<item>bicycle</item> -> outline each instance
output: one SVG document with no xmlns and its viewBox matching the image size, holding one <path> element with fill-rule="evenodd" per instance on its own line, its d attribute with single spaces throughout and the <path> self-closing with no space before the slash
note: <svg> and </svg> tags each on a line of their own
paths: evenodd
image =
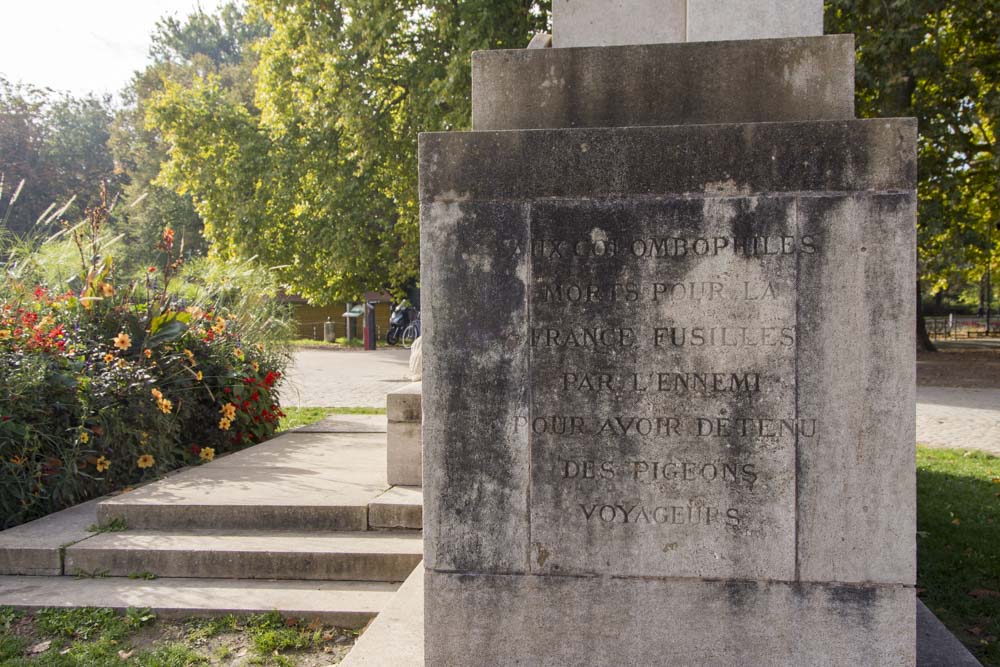
<svg viewBox="0 0 1000 667">
<path fill-rule="evenodd" d="M 401 339 L 403 348 L 410 349 L 413 343 L 421 334 L 421 324 L 419 311 L 417 311 L 415 317 L 404 331 Z"/>
</svg>

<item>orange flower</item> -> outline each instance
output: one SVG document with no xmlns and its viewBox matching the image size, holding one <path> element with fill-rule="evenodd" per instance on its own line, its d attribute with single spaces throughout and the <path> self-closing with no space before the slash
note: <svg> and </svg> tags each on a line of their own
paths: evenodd
<svg viewBox="0 0 1000 667">
<path fill-rule="evenodd" d="M 111 465 L 110 461 L 103 456 L 100 456 L 95 463 L 95 467 L 98 473 L 103 472 L 109 469 Z"/>
<path fill-rule="evenodd" d="M 173 405 L 171 400 L 162 398 L 157 400 L 157 404 L 162 413 L 167 414 L 171 412 Z"/>
<path fill-rule="evenodd" d="M 224 417 L 219 420 L 218 426 L 220 430 L 229 430 L 231 424 L 231 420 Z"/>
<path fill-rule="evenodd" d="M 136 464 L 138 468 L 145 469 L 152 467 L 155 463 L 155 460 L 153 456 L 149 454 L 143 454 L 138 458 Z"/>
<path fill-rule="evenodd" d="M 130 335 L 124 332 L 120 332 L 114 339 L 113 338 L 115 347 L 123 351 L 128 350 L 131 346 L 131 340 Z"/>
<path fill-rule="evenodd" d="M 221 317 L 217 317 L 212 327 L 212 331 L 218 335 L 220 335 L 225 332 L 226 328 L 226 320 Z"/>
<path fill-rule="evenodd" d="M 147 348 L 145 349 L 144 349 L 143 353 L 146 358 L 150 358 L 152 356 L 152 352 L 151 349 Z"/>
<path fill-rule="evenodd" d="M 113 354 L 109 353 L 106 353 L 103 358 L 104 362 L 109 364 L 113 362 L 115 358 Z"/>
<path fill-rule="evenodd" d="M 236 414 L 236 405 L 230 402 L 223 406 L 220 411 L 224 418 L 231 421 L 235 418 Z"/>
<path fill-rule="evenodd" d="M 158 400 L 162 399 L 163 395 L 161 391 L 156 388 L 152 388 L 151 391 L 152 396 Z"/>
<path fill-rule="evenodd" d="M 113 296 L 114 292 L 114 288 L 111 284 L 107 283 L 102 283 L 101 286 L 102 292 L 105 297 L 109 297 Z"/>
<path fill-rule="evenodd" d="M 214 448 L 206 447 L 201 449 L 199 455 L 200 459 L 207 462 L 213 460 L 215 455 Z"/>
</svg>

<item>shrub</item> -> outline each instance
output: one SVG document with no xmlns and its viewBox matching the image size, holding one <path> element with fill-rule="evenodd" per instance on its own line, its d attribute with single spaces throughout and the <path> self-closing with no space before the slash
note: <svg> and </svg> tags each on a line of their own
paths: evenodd
<svg viewBox="0 0 1000 667">
<path fill-rule="evenodd" d="M 38 283 L 37 249 L 7 251 L 7 277 L 0 291 L 0 503 L 5 527 L 156 477 L 179 466 L 212 460 L 215 456 L 271 437 L 281 416 L 277 390 L 287 357 L 266 334 L 284 323 L 271 313 L 232 312 L 231 305 L 248 306 L 233 283 L 213 287 L 204 281 L 175 279 L 182 266 L 171 229 L 165 228 L 159 246 L 164 258 L 162 266 L 148 268 L 141 278 L 121 281 L 116 275 L 103 228 L 109 215 L 105 192 L 100 206 L 88 211 L 86 220 L 50 242 L 72 243 L 82 268 L 66 288 Z"/>
</svg>

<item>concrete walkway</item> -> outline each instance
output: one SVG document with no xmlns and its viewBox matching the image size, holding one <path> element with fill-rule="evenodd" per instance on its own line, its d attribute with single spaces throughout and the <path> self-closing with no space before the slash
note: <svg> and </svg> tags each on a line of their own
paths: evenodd
<svg viewBox="0 0 1000 667">
<path fill-rule="evenodd" d="M 977 449 L 1000 457 L 1000 389 L 971 389 L 940 387 L 917 387 L 917 442 L 923 445 L 946 448 Z"/>
<path fill-rule="evenodd" d="M 281 405 L 292 407 L 369 407 L 384 408 L 386 404 L 386 394 L 409 382 L 409 350 L 398 348 L 381 348 L 371 352 L 347 350 L 300 349 L 294 353 L 281 394 Z"/>
</svg>

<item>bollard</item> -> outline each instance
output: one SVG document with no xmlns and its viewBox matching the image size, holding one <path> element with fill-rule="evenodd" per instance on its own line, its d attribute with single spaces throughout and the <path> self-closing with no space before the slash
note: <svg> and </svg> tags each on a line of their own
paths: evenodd
<svg viewBox="0 0 1000 667">
<path fill-rule="evenodd" d="M 324 323 L 323 332 L 324 330 L 323 337 L 324 342 L 330 343 L 334 342 L 335 338 L 334 328 L 334 324 L 328 316 L 326 323 Z"/>
</svg>

